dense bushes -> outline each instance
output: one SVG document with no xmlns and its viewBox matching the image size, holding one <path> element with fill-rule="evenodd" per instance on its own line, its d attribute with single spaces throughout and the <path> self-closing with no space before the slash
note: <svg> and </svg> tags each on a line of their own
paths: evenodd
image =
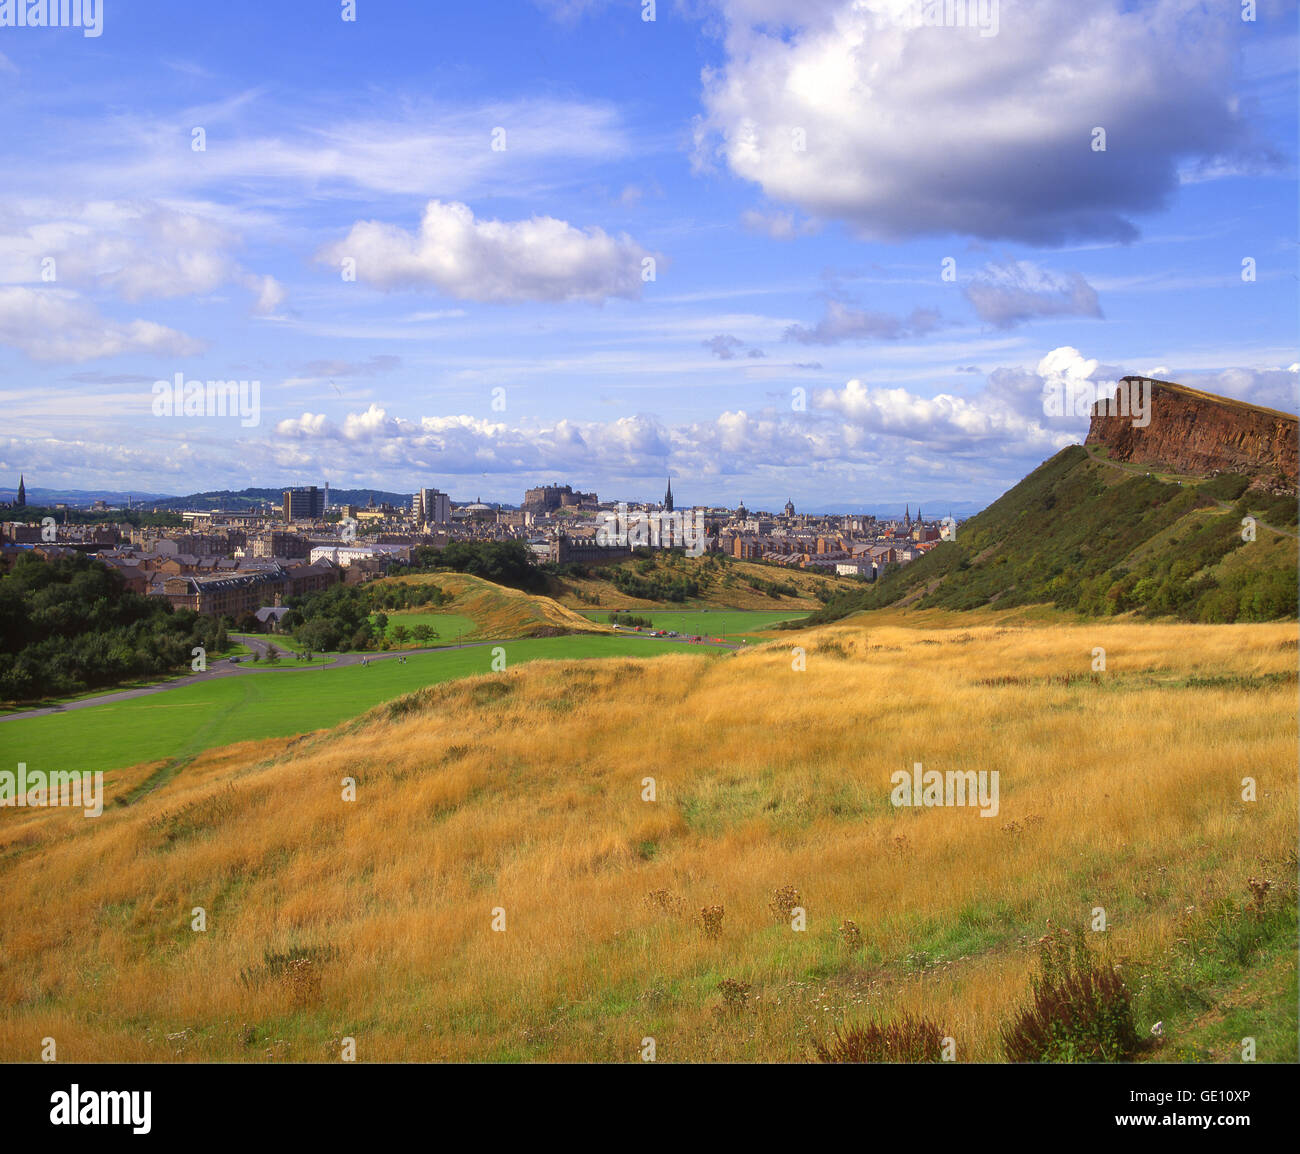
<svg viewBox="0 0 1300 1154">
<path fill-rule="evenodd" d="M 621 613 L 616 611 L 608 614 L 608 623 L 634 627 L 653 628 L 653 622 L 650 618 L 638 616 L 625 612 Z"/>
<path fill-rule="evenodd" d="M 695 579 L 684 576 L 675 577 L 655 571 L 652 562 L 649 576 L 641 576 L 628 570 L 619 568 L 613 570 L 610 579 L 615 588 L 628 596 L 655 601 L 681 602 L 698 595 L 700 587 Z"/>
<path fill-rule="evenodd" d="M 292 611 L 284 617 L 283 627 L 292 634 L 301 647 L 318 652 L 328 652 L 369 649 L 382 639 L 388 623 L 386 610 L 400 610 L 430 605 L 441 606 L 453 600 L 455 596 L 432 583 L 418 584 L 385 582 L 366 586 L 337 586 L 309 595 L 290 598 L 287 603 Z"/>
<path fill-rule="evenodd" d="M 226 632 L 219 622 L 188 610 L 174 611 L 164 599 L 129 593 L 119 572 L 81 555 L 47 562 L 32 554 L 19 555 L 9 573 L 0 579 L 0 699 L 15 701 L 73 694 L 127 680 L 161 675 L 188 666 L 197 645 L 212 653 L 227 648 Z"/>
<path fill-rule="evenodd" d="M 477 576 L 497 584 L 530 592 L 544 592 L 546 585 L 546 576 L 535 562 L 532 552 L 523 541 L 452 541 L 442 550 L 420 545 L 413 550 L 410 571 L 420 572 L 455 571 Z"/>
<path fill-rule="evenodd" d="M 746 582 L 752 590 L 763 593 L 775 599 L 782 596 L 799 597 L 799 591 L 791 582 L 778 582 L 755 576 L 746 578 Z"/>
<path fill-rule="evenodd" d="M 1003 1044 L 1009 1059 L 1019 1062 L 1109 1062 L 1129 1060 L 1149 1044 L 1137 1034 L 1130 992 L 1115 967 L 1092 960 L 1082 931 L 1050 930 L 1040 941 L 1040 972 L 1031 979 L 1031 1002 L 1003 1028 Z"/>
</svg>

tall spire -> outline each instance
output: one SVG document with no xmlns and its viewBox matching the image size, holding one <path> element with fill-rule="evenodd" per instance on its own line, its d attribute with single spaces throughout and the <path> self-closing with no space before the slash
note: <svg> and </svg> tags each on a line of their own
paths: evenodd
<svg viewBox="0 0 1300 1154">
<path fill-rule="evenodd" d="M 25 483 L 23 475 L 20 472 L 20 484 L 17 491 L 16 504 L 19 507 L 25 507 L 26 503 Z"/>
<path fill-rule="evenodd" d="M 671 484 L 671 477 L 669 477 L 664 502 L 664 510 L 671 513 L 674 509 L 674 505 Z"/>
</svg>

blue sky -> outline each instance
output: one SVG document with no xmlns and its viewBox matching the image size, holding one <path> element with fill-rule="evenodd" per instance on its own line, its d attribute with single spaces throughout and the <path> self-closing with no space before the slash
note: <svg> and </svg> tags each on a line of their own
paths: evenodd
<svg viewBox="0 0 1300 1154">
<path fill-rule="evenodd" d="M 102 31 L 0 26 L 0 394 L 0 481 L 48 487 L 172 492 L 307 482 L 407 491 L 434 484 L 460 499 L 519 501 L 526 486 L 559 479 L 608 497 L 657 498 L 670 471 L 680 501 L 813 508 L 979 508 L 1086 429 L 1086 418 L 1048 416 L 1043 395 L 1067 381 L 1101 388 L 1126 372 L 1155 375 L 1294 412 L 1297 404 L 1296 3 L 1263 2 L 1248 22 L 1239 3 L 970 2 L 935 20 L 901 0 L 728 0 L 657 3 L 652 22 L 638 0 L 455 4 L 357 0 L 353 22 L 333 0 L 291 6 L 102 0 Z M 260 420 L 152 415 L 154 381 L 258 380 Z"/>
</svg>

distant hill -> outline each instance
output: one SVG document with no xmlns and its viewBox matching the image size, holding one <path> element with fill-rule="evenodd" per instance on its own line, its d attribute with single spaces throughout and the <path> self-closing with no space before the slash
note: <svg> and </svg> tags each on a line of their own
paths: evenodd
<svg viewBox="0 0 1300 1154">
<path fill-rule="evenodd" d="M 66 504 L 72 507 L 90 507 L 95 501 L 102 500 L 110 506 L 126 507 L 128 503 L 136 506 L 177 499 L 165 495 L 135 491 L 105 490 L 66 490 L 26 486 L 25 493 L 28 506 L 51 507 L 57 504 Z M 16 499 L 17 493 L 16 487 L 0 487 L 0 502 L 11 502 Z"/>
<path fill-rule="evenodd" d="M 282 504 L 284 489 L 296 487 L 287 485 L 277 488 L 248 488 L 238 491 L 209 491 L 181 497 L 165 498 L 154 503 L 159 507 L 170 509 L 238 511 L 242 509 L 259 506 L 268 501 L 275 505 Z M 373 497 L 376 506 L 385 502 L 399 506 L 410 506 L 411 494 L 367 489 L 337 489 L 330 487 L 330 505 L 345 504 L 367 505 Z"/>
</svg>

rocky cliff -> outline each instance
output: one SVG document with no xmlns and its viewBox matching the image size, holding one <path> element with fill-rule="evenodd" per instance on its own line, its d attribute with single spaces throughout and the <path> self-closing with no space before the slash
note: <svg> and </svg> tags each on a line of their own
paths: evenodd
<svg viewBox="0 0 1300 1154">
<path fill-rule="evenodd" d="M 1122 378 L 1114 401 L 1095 404 L 1085 444 L 1104 446 L 1110 460 L 1150 465 L 1185 474 L 1241 473 L 1253 477 L 1256 488 L 1297 490 L 1298 427 L 1300 422 L 1296 416 L 1195 390 L 1179 384 L 1136 377 Z M 1150 402 L 1149 412 L 1136 421 L 1132 412 L 1142 410 L 1135 402 L 1144 391 Z"/>
</svg>

